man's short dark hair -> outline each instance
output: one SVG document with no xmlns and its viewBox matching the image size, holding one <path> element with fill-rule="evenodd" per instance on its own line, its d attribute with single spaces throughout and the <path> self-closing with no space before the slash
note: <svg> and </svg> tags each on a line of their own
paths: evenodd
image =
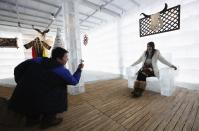
<svg viewBox="0 0 199 131">
<path fill-rule="evenodd" d="M 68 53 L 68 51 L 63 48 L 59 47 L 57 47 L 53 49 L 51 55 L 52 58 L 54 59 L 58 58 L 62 59 L 65 53 Z"/>
</svg>

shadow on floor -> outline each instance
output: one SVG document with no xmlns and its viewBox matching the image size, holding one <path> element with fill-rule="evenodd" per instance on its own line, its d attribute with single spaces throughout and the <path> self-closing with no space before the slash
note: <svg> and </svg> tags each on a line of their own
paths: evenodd
<svg viewBox="0 0 199 131">
<path fill-rule="evenodd" d="M 20 114 L 16 113 L 11 110 L 8 109 L 8 100 L 4 98 L 0 97 L 0 125 L 5 127 L 9 127 L 16 128 L 24 126 L 25 121 L 24 118 L 25 120 L 24 116 L 23 116 Z"/>
</svg>

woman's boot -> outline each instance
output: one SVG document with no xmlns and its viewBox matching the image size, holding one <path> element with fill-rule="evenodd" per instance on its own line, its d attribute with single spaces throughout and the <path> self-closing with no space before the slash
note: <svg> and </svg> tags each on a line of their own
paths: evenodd
<svg viewBox="0 0 199 131">
<path fill-rule="evenodd" d="M 134 97 L 140 97 L 145 89 L 146 85 L 146 82 L 144 81 L 137 81 L 137 79 L 134 83 L 134 91 L 132 93 Z"/>
<path fill-rule="evenodd" d="M 134 90 L 130 93 L 132 93 L 133 97 L 138 97 L 139 91 L 139 83 L 140 85 L 139 81 L 136 80 L 134 83 Z"/>
<path fill-rule="evenodd" d="M 139 81 L 140 83 L 139 85 L 140 91 L 139 97 L 140 95 L 141 97 L 146 88 L 146 82 L 144 81 Z"/>
</svg>

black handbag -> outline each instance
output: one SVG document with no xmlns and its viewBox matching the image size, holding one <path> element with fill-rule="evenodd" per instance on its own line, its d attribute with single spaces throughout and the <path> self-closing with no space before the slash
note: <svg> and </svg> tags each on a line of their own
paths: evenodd
<svg viewBox="0 0 199 131">
<path fill-rule="evenodd" d="M 137 72 L 140 73 L 141 73 L 147 77 L 150 76 L 152 76 L 154 73 L 152 66 L 153 65 L 145 64 L 144 64 L 142 68 Z"/>
</svg>

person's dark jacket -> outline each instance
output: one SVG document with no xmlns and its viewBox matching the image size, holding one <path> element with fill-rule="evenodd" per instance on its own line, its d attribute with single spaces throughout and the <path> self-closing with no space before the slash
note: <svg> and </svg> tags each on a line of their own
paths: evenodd
<svg viewBox="0 0 199 131">
<path fill-rule="evenodd" d="M 72 76 L 71 74 L 68 69 L 67 69 L 62 65 L 60 65 L 57 61 L 50 58 L 37 58 L 33 59 L 27 60 L 23 62 L 16 67 L 15 66 L 14 74 L 17 85 L 9 101 L 9 108 L 22 113 L 57 113 L 62 112 L 67 110 L 67 85 L 74 85 L 78 84 L 81 74 L 81 69 L 77 69 L 77 70 Z"/>
</svg>

